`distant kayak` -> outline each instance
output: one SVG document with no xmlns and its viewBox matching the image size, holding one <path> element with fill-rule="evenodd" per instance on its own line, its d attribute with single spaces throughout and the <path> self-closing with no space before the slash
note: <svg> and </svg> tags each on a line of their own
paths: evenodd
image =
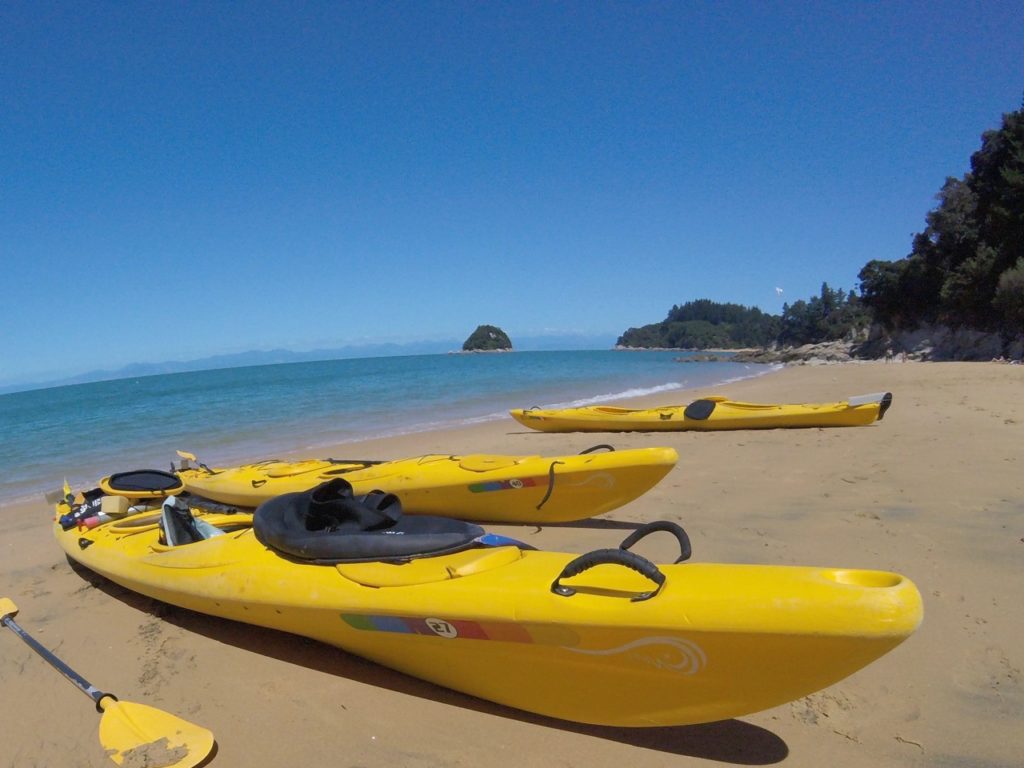
<svg viewBox="0 0 1024 768">
<path fill-rule="evenodd" d="M 172 496 L 159 507 L 88 527 L 54 525 L 55 537 L 68 557 L 129 590 L 183 608 L 313 638 L 413 676 L 487 700 L 547 716 L 609 726 L 671 726 L 723 720 L 783 704 L 827 687 L 886 654 L 913 633 L 922 619 L 922 598 L 913 583 L 897 573 L 839 568 L 689 563 L 690 541 L 674 522 L 651 523 L 634 532 L 617 547 L 581 554 L 538 550 L 450 517 L 402 516 L 393 503 L 378 498 L 363 507 L 340 477 L 306 493 L 279 495 L 254 513 L 212 514 Z M 643 536 L 675 534 L 681 550 L 675 562 L 657 564 L 632 550 Z M 56 508 L 58 520 L 79 515 L 81 502 L 70 494 Z"/>
<path fill-rule="evenodd" d="M 653 447 L 617 451 L 606 445 L 577 455 L 525 456 L 492 454 L 428 455 L 391 461 L 317 459 L 294 461 L 269 460 L 231 468 L 212 468 L 197 462 L 193 455 L 181 452 L 185 462 L 177 473 L 188 492 L 219 502 L 252 508 L 280 494 L 304 491 L 336 477 L 344 477 L 359 494 L 377 490 L 398 494 L 406 513 L 448 516 L 477 521 L 538 524 L 579 520 L 599 515 L 630 502 L 658 483 L 674 466 L 679 456 L 673 447 Z"/>
<path fill-rule="evenodd" d="M 525 426 L 539 431 L 550 432 L 677 431 L 691 431 L 864 426 L 882 419 L 892 402 L 892 394 L 887 392 L 854 397 L 841 402 L 810 404 L 758 404 L 733 401 L 721 396 L 711 396 L 696 400 L 687 405 L 673 405 L 644 409 L 633 409 L 611 406 L 593 406 L 548 410 L 535 408 L 510 410 L 512 417 Z"/>
</svg>

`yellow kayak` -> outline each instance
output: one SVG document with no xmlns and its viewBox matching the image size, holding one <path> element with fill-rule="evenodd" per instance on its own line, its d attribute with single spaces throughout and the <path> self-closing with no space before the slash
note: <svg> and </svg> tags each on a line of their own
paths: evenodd
<svg viewBox="0 0 1024 768">
<path fill-rule="evenodd" d="M 673 448 L 657 447 L 614 451 L 597 451 L 565 456 L 453 455 L 429 455 L 384 462 L 345 460 L 266 461 L 232 468 L 211 468 L 197 462 L 192 454 L 179 452 L 185 461 L 177 473 L 187 491 L 219 502 L 253 508 L 277 495 L 306 490 L 333 478 L 344 477 L 358 493 L 380 490 L 399 494 L 405 513 L 461 517 L 466 520 L 538 524 L 579 520 L 605 513 L 637 498 L 661 480 L 674 466 L 679 456 Z"/>
<path fill-rule="evenodd" d="M 687 535 L 674 523 L 652 523 L 634 533 L 617 548 L 579 554 L 535 550 L 512 540 L 490 536 L 473 523 L 425 516 L 389 517 L 388 503 L 375 504 L 372 513 L 390 524 L 344 532 L 348 518 L 332 515 L 334 501 L 353 501 L 332 487 L 338 480 L 308 492 L 278 497 L 251 514 L 204 513 L 170 497 L 163 507 L 81 529 L 55 524 L 55 537 L 71 559 L 134 592 L 191 610 L 310 637 L 424 680 L 504 705 L 565 720 L 612 726 L 670 726 L 723 720 L 776 706 L 829 686 L 884 655 L 911 635 L 922 621 L 922 599 L 913 583 L 897 573 L 839 568 L 690 563 Z M 681 553 L 676 563 L 655 564 L 629 548 L 654 531 L 676 535 Z M 72 510 L 66 502 L 57 505 L 58 518 Z"/>
<path fill-rule="evenodd" d="M 892 393 L 878 393 L 833 403 L 803 404 L 757 404 L 733 401 L 721 396 L 712 396 L 699 399 L 687 405 L 671 405 L 646 409 L 633 409 L 611 406 L 592 406 L 552 410 L 534 408 L 510 410 L 512 417 L 525 426 L 544 432 L 682 431 L 700 431 L 787 428 L 864 426 L 882 419 L 892 402 Z"/>
</svg>

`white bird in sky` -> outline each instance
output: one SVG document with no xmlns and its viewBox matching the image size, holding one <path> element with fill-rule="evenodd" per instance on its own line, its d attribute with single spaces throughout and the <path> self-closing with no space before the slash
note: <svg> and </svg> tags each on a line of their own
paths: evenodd
<svg viewBox="0 0 1024 768">
<path fill-rule="evenodd" d="M 777 287 L 776 286 L 775 291 L 777 295 L 781 295 L 783 294 L 783 290 L 781 287 Z"/>
</svg>

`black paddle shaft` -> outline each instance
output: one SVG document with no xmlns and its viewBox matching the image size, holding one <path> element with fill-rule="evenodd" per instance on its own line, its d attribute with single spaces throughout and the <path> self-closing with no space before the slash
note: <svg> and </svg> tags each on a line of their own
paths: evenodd
<svg viewBox="0 0 1024 768">
<path fill-rule="evenodd" d="M 97 711 L 103 712 L 100 702 L 106 697 L 117 699 L 113 695 L 99 690 L 71 668 L 36 640 L 22 628 L 9 616 L 3 616 L 2 624 L 10 629 L 49 663 L 60 672 L 80 690 L 88 696 L 95 702 Z"/>
</svg>

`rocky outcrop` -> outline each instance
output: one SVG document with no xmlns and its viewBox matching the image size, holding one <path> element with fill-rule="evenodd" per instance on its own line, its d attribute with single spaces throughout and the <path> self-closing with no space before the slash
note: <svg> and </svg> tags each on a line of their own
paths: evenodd
<svg viewBox="0 0 1024 768">
<path fill-rule="evenodd" d="M 854 342 L 844 341 L 832 341 L 819 344 L 809 344 L 796 347 L 784 347 L 735 354 L 732 359 L 735 362 L 760 363 L 817 364 L 847 362 L 852 359 L 851 349 Z"/>
<path fill-rule="evenodd" d="M 775 364 L 827 364 L 869 359 L 903 359 L 923 361 L 988 361 L 1002 359 L 1020 361 L 1024 355 L 1024 335 L 1008 342 L 999 334 L 929 325 L 910 331 L 887 333 L 879 327 L 873 327 L 866 336 L 855 340 L 844 340 L 790 347 L 775 346 L 761 350 L 744 351 L 714 359 L 724 361 Z"/>
<path fill-rule="evenodd" d="M 851 352 L 852 342 L 837 341 L 820 344 L 810 344 L 797 347 L 775 347 L 764 349 L 752 349 L 741 350 L 734 353 L 714 353 L 675 358 L 676 362 L 686 363 L 703 362 L 730 362 L 768 364 L 784 363 L 789 364 L 847 362 L 852 358 Z"/>
<path fill-rule="evenodd" d="M 944 326 L 922 326 L 917 329 L 887 333 L 879 328 L 873 328 L 867 340 L 853 350 L 857 357 L 877 359 L 889 356 L 906 356 L 910 359 L 940 361 L 988 361 L 1001 358 L 1020 360 L 1024 354 L 1024 335 L 1007 341 L 1001 334 L 962 329 L 954 329 Z"/>
</svg>

